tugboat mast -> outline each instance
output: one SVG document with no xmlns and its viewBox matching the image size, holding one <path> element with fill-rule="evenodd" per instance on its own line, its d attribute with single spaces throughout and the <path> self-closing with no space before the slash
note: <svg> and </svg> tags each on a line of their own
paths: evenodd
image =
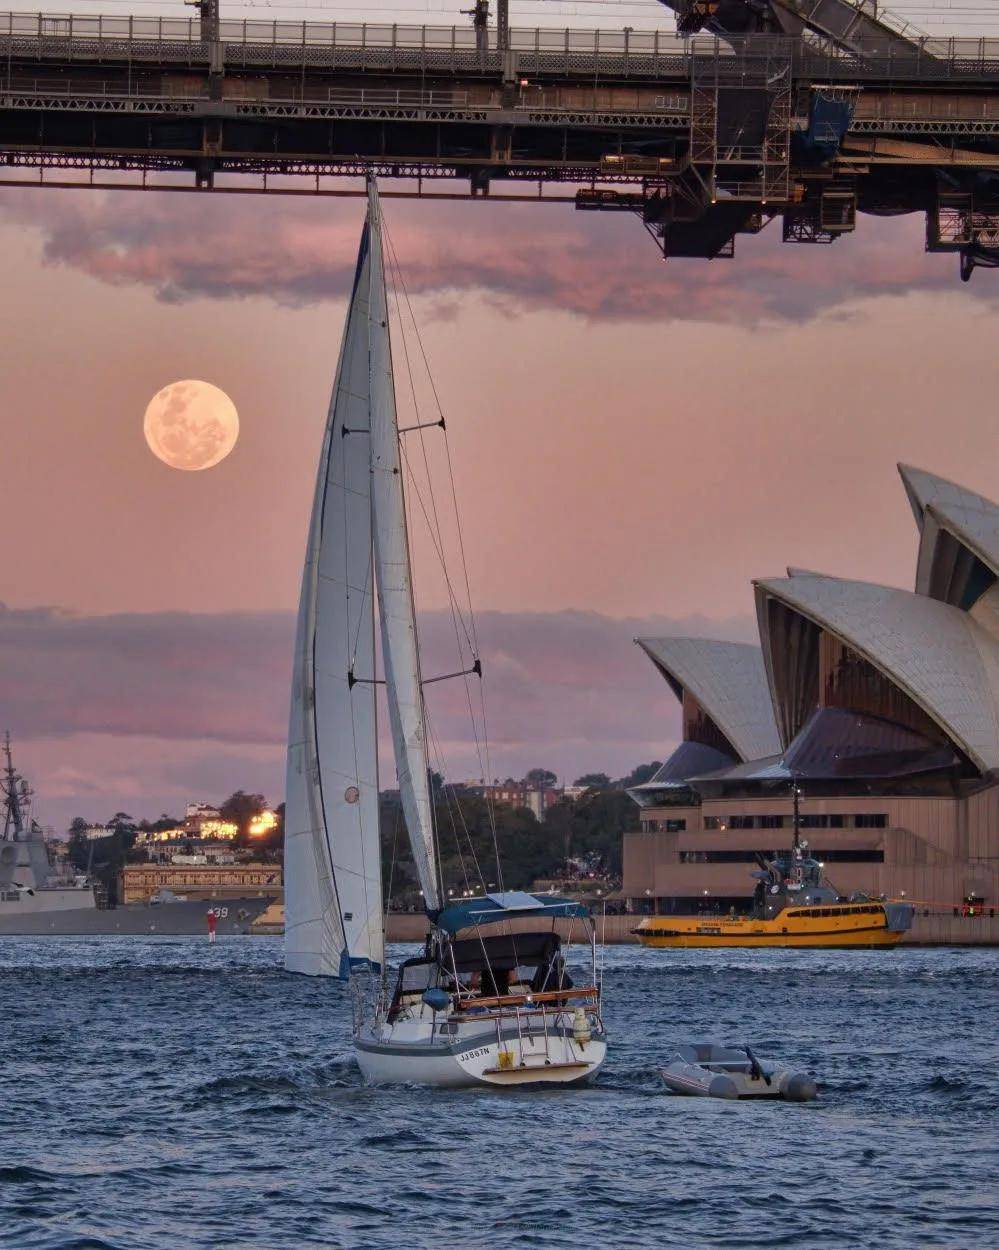
<svg viewBox="0 0 999 1250">
<path fill-rule="evenodd" d="M 792 775 L 793 819 L 793 836 L 792 849 L 796 856 L 800 850 L 801 845 L 800 836 L 800 790 L 796 778 Z"/>
</svg>

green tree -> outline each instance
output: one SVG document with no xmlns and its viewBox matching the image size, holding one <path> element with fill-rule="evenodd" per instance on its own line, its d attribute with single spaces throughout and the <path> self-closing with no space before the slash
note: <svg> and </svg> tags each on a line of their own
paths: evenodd
<svg viewBox="0 0 999 1250">
<path fill-rule="evenodd" d="M 151 822 L 143 819 L 139 824 L 140 831 L 147 832 L 162 832 L 179 827 L 183 822 L 178 818 L 173 817 L 166 813 L 162 813 L 158 819 Z"/>
<path fill-rule="evenodd" d="M 533 768 L 528 772 L 524 778 L 524 782 L 529 786 L 537 788 L 551 788 L 556 784 L 557 776 L 554 772 L 541 768 Z"/>
<path fill-rule="evenodd" d="M 90 858 L 90 845 L 85 833 L 88 827 L 88 821 L 82 817 L 78 816 L 73 818 L 69 826 L 68 857 L 70 862 L 77 872 L 83 872 L 87 871 Z"/>
<path fill-rule="evenodd" d="M 608 774 L 599 772 L 585 774 L 574 781 L 574 786 L 583 786 L 594 789 L 605 789 L 609 788 L 611 784 L 611 780 Z"/>
<path fill-rule="evenodd" d="M 285 805 L 282 801 L 274 810 L 276 824 L 265 833 L 246 838 L 246 842 L 252 847 L 254 859 L 264 862 L 280 862 L 283 856 L 284 837 Z M 237 843 L 241 843 L 241 839 L 237 837 Z"/>
<path fill-rule="evenodd" d="M 650 779 L 662 766 L 661 761 L 653 761 L 649 763 L 636 766 L 631 774 L 614 782 L 617 787 L 624 789 L 642 784 Z"/>
<path fill-rule="evenodd" d="M 137 826 L 132 817 L 124 812 L 117 812 L 108 823 L 106 836 L 90 840 L 85 837 L 86 822 L 76 817 L 71 825 L 70 854 L 71 860 L 79 871 L 89 871 L 103 888 L 112 904 L 119 902 L 119 875 L 133 849 L 137 832 Z"/>
<path fill-rule="evenodd" d="M 582 857 L 592 853 L 600 862 L 604 870 L 613 875 L 620 873 L 622 858 L 622 834 L 635 826 L 635 804 L 623 790 L 590 791 L 574 803 L 562 802 L 553 806 L 545 815 L 545 822 L 559 848 L 562 863 L 571 857 Z"/>
<path fill-rule="evenodd" d="M 529 809 L 502 804 L 490 805 L 479 796 L 456 792 L 448 786 L 435 803 L 435 820 L 445 899 L 449 890 L 459 897 L 467 888 L 479 893 L 502 885 L 508 889 L 525 889 L 538 877 L 550 876 L 560 862 L 560 846 L 557 833 L 537 821 Z M 384 896 L 395 908 L 420 907 L 419 886 L 400 802 L 395 795 L 383 796 L 380 809 Z M 501 866 L 497 869 L 497 847 Z"/>
<path fill-rule="evenodd" d="M 267 808 L 266 799 L 262 794 L 245 792 L 239 789 L 224 801 L 219 810 L 222 818 L 237 825 L 238 832 L 235 845 L 245 846 L 249 838 L 248 831 L 250 821 Z"/>
</svg>

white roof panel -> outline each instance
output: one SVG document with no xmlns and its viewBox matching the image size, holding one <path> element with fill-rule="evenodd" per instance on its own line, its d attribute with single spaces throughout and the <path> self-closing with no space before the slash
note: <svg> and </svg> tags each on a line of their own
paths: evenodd
<svg viewBox="0 0 999 1250">
<path fill-rule="evenodd" d="M 636 640 L 661 671 L 693 696 L 726 737 L 744 762 L 779 752 L 780 746 L 761 650 L 756 645 L 688 637 Z"/>
<path fill-rule="evenodd" d="M 838 637 L 871 662 L 917 703 L 984 772 L 999 768 L 999 643 L 967 613 L 939 601 L 894 588 L 828 577 L 799 575 L 791 579 L 766 580 L 755 583 L 761 605 L 771 595 Z M 760 608 L 761 631 L 765 633 L 767 613 Z"/>
</svg>

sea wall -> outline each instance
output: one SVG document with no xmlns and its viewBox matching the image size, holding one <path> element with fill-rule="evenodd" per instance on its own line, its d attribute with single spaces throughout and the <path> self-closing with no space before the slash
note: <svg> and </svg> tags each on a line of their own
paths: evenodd
<svg viewBox="0 0 999 1250">
<path fill-rule="evenodd" d="M 904 941 L 908 945 L 999 945 L 999 917 L 967 917 L 938 914 L 924 916 L 917 914 L 911 931 Z M 386 929 L 388 940 L 398 942 L 422 942 L 427 932 L 427 924 L 423 915 L 391 912 L 386 918 Z M 633 915 L 597 917 L 597 937 L 609 944 L 632 943 L 638 941 L 631 932 L 642 918 Z M 570 922 L 557 922 L 557 927 L 562 936 L 566 936 Z M 516 923 L 515 929 L 531 928 L 531 921 Z M 572 936 L 578 940 L 581 926 L 576 922 Z"/>
</svg>

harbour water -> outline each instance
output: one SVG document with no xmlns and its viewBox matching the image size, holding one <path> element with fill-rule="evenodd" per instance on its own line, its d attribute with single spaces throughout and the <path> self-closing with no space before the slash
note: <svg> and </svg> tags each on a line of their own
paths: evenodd
<svg viewBox="0 0 999 1250">
<path fill-rule="evenodd" d="M 211 948 L 203 938 L 0 939 L 0 984 L 4 1085 L 0 1109 L 0 1246 L 23 1250 L 342 1250 L 468 1250 L 579 1245 L 645 1248 L 872 1247 L 882 1250 L 999 1245 L 995 1125 L 999 1096 L 999 957 L 989 949 L 905 949 L 880 952 L 650 951 L 628 946 L 607 949 L 604 1005 L 613 1050 L 596 1084 L 581 1091 L 434 1091 L 364 1087 L 349 1052 L 349 1003 L 343 986 L 284 975 L 278 938 L 228 938 Z M 656 1074 L 672 1043 L 703 1038 L 743 1041 L 819 1076 L 820 1100 L 812 1105 L 738 1104 L 666 1096 Z"/>
</svg>

